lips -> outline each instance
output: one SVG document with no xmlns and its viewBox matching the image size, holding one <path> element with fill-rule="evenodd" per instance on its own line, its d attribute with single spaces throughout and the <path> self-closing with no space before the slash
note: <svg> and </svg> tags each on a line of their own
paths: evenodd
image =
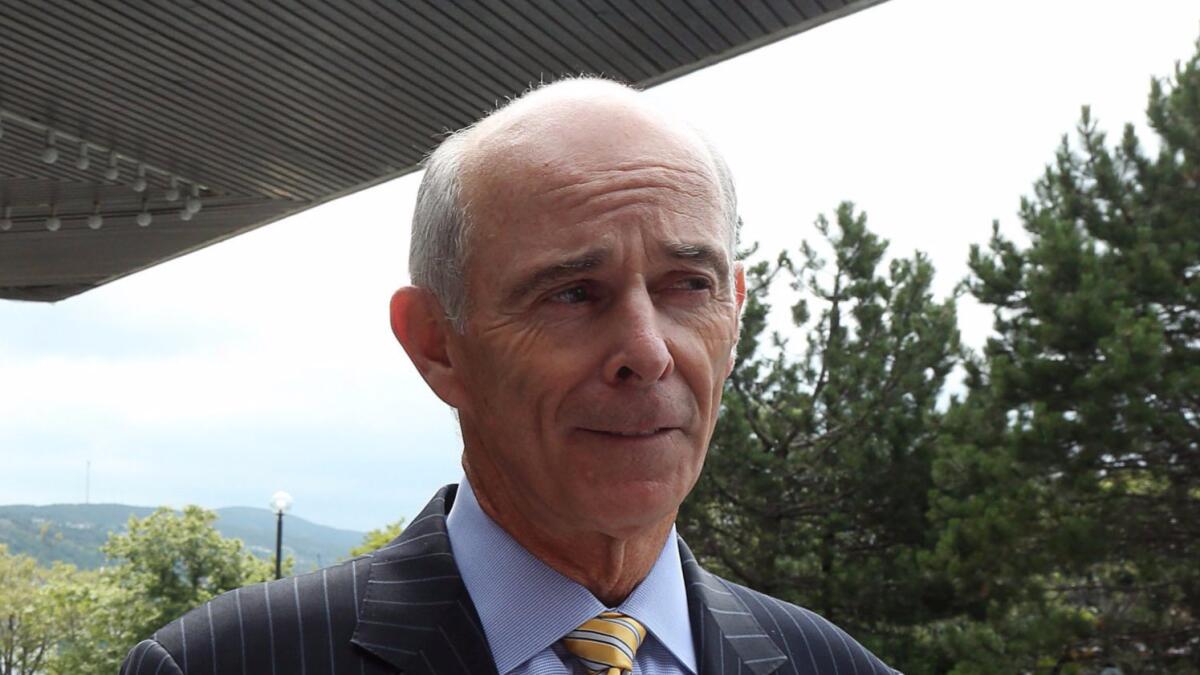
<svg viewBox="0 0 1200 675">
<path fill-rule="evenodd" d="M 612 439 L 652 439 L 690 427 L 698 412 L 694 397 L 682 382 L 674 378 L 647 389 L 615 392 L 609 387 L 587 390 L 568 398 L 560 414 L 567 428 Z"/>
<path fill-rule="evenodd" d="M 679 428 L 671 426 L 664 426 L 645 430 L 626 430 L 604 429 L 591 429 L 585 428 L 582 430 L 592 433 L 619 437 L 632 438 L 647 438 L 666 433 Z"/>
</svg>

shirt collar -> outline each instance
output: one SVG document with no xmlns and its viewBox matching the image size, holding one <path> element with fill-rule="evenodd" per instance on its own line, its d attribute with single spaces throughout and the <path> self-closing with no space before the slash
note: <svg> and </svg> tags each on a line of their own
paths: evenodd
<svg viewBox="0 0 1200 675">
<path fill-rule="evenodd" d="M 482 510 L 465 476 L 447 518 L 447 529 L 456 564 L 480 618 L 499 674 L 503 675 L 549 647 L 585 621 L 608 609 L 583 586 L 565 577 L 528 552 Z M 689 619 L 686 592 L 674 526 L 649 574 L 616 610 L 636 618 L 693 674 L 697 669 Z"/>
</svg>

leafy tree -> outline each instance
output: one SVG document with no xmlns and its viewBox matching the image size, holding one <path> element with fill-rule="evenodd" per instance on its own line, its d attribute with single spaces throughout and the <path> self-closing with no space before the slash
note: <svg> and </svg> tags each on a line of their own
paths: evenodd
<svg viewBox="0 0 1200 675">
<path fill-rule="evenodd" d="M 388 544 L 403 531 L 405 519 L 401 518 L 380 528 L 371 530 L 364 535 L 362 543 L 358 546 L 353 548 L 348 554 L 352 557 L 363 555 L 376 550 Z"/>
<path fill-rule="evenodd" d="M 111 535 L 103 550 L 115 564 L 99 570 L 81 571 L 70 565 L 57 563 L 50 569 L 39 567 L 32 557 L 9 555 L 0 544 L 0 675 L 100 675 L 116 672 L 126 652 L 150 632 L 217 594 L 248 584 L 269 579 L 273 572 L 273 565 L 246 552 L 240 540 L 224 538 L 214 529 L 215 513 L 191 505 L 179 513 L 163 507 L 144 519 L 131 518 L 126 532 Z M 292 561 L 287 559 L 284 567 L 290 569 Z"/>
<path fill-rule="evenodd" d="M 164 507 L 143 519 L 130 518 L 126 532 L 112 535 L 102 551 L 118 564 L 107 571 L 115 585 L 147 603 L 147 609 L 134 631 L 143 637 L 192 608 L 222 593 L 244 585 L 273 578 L 273 562 L 257 558 L 247 551 L 240 540 L 223 538 L 213 526 L 217 514 L 196 506 L 186 506 L 181 513 Z M 285 560 L 285 567 L 290 572 L 291 558 Z"/>
<path fill-rule="evenodd" d="M 117 671 L 127 650 L 145 636 L 140 630 L 145 615 L 151 611 L 150 602 L 130 589 L 119 586 L 113 574 L 107 570 L 80 570 L 56 562 L 43 593 L 43 611 L 54 617 L 57 628 L 55 632 L 56 651 L 47 663 L 46 672 L 52 675 L 108 675 Z"/>
<path fill-rule="evenodd" d="M 115 672 L 125 652 L 140 638 L 129 627 L 141 619 L 140 613 L 143 603 L 118 588 L 100 571 L 81 572 L 70 564 L 56 563 L 50 568 L 39 567 L 33 557 L 8 554 L 4 546 L 0 544 L 0 675 L 29 675 L 47 673 L 54 675 L 97 675 Z"/>
<path fill-rule="evenodd" d="M 41 590 L 47 582 L 48 571 L 38 566 L 32 557 L 8 554 L 6 545 L 0 544 L 0 675 L 30 675 L 40 672 L 53 650 L 54 617 L 47 615 L 42 604 Z"/>
<path fill-rule="evenodd" d="M 921 645 L 912 627 L 923 623 L 949 585 L 922 573 L 921 552 L 933 541 L 924 518 L 939 417 L 935 406 L 945 378 L 956 363 L 959 345 L 953 300 L 935 301 L 930 290 L 934 270 L 922 254 L 884 264 L 887 243 L 868 231 L 865 216 L 843 202 L 832 225 L 823 215 L 815 225 L 832 250 L 829 260 L 804 242 L 798 264 L 787 253 L 750 267 L 742 335 L 704 473 L 681 510 L 681 531 L 705 563 L 740 583 L 812 608 L 848 628 L 889 660 L 913 660 Z M 791 306 L 794 326 L 807 329 L 802 355 L 793 358 L 788 340 L 777 334 L 767 337 L 767 293 L 780 274 L 790 279 L 791 288 L 816 300 L 818 310 L 814 318 L 806 296 Z"/>
<path fill-rule="evenodd" d="M 938 556 L 954 580 L 964 615 L 989 622 L 991 646 L 972 661 L 964 655 L 963 672 L 1011 672 L 1016 669 L 1080 672 L 1111 660 L 1129 672 L 1196 672 L 1200 667 L 1200 432 L 1200 53 L 1176 69 L 1173 81 L 1153 81 L 1147 110 L 1157 149 L 1146 151 L 1130 125 L 1113 148 L 1084 107 L 1075 147 L 1066 139 L 1019 212 L 1029 243 L 1018 243 L 995 231 L 986 250 L 971 251 L 969 291 L 995 311 L 995 335 L 968 368 L 968 396 L 950 412 L 935 471 L 939 492 L 933 511 L 944 528 Z"/>
</svg>

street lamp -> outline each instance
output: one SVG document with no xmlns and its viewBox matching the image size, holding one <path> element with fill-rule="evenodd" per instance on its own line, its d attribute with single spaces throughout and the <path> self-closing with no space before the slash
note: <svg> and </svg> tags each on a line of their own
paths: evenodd
<svg viewBox="0 0 1200 675">
<path fill-rule="evenodd" d="M 281 572 L 282 534 L 284 513 L 290 509 L 293 503 L 293 498 L 287 492 L 281 491 L 277 491 L 272 496 L 270 502 L 270 506 L 277 516 L 276 550 L 275 557 L 275 579 L 281 579 Z"/>
</svg>

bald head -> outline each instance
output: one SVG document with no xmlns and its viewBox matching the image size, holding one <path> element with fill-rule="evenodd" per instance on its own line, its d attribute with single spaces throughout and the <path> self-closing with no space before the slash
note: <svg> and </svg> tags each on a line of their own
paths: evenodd
<svg viewBox="0 0 1200 675">
<path fill-rule="evenodd" d="M 414 214 L 409 269 L 414 285 L 431 289 L 454 324 L 461 330 L 467 309 L 468 268 L 472 242 L 478 237 L 504 236 L 505 214 L 514 211 L 530 192 L 554 191 L 556 182 L 575 183 L 623 171 L 622 167 L 656 165 L 664 169 L 659 179 L 714 202 L 725 222 L 728 253 L 731 259 L 736 235 L 736 200 L 729 172 L 722 159 L 694 129 L 651 105 L 639 91 L 605 79 L 583 78 L 566 80 L 535 89 L 447 139 L 428 159 Z"/>
</svg>

